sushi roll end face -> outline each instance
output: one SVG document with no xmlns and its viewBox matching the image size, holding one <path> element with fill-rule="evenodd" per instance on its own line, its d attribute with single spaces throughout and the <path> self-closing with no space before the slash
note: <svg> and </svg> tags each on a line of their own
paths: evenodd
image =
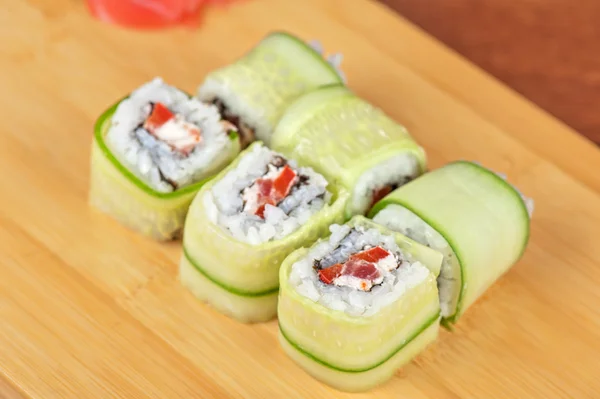
<svg viewBox="0 0 600 399">
<path fill-rule="evenodd" d="M 282 239 L 289 235 L 310 221 L 312 217 L 332 202 L 333 193 L 326 179 L 310 168 L 299 167 L 294 160 L 289 160 L 281 154 L 273 151 L 260 143 L 256 143 L 240 157 L 240 163 L 212 185 L 211 191 L 203 192 L 202 199 L 207 210 L 207 216 L 211 222 L 216 224 L 238 241 L 253 245 L 259 245 Z"/>
<path fill-rule="evenodd" d="M 310 248 L 298 249 L 285 260 L 280 271 L 281 287 L 278 308 L 280 332 L 279 338 L 284 351 L 308 373 L 327 384 L 344 391 L 363 391 L 385 382 L 400 368 L 437 338 L 440 313 L 436 280 L 442 257 L 439 253 L 378 225 L 362 217 L 354 217 L 347 225 L 330 225 L 330 237 L 317 242 Z"/>
<path fill-rule="evenodd" d="M 221 119 L 218 109 L 214 106 L 199 102 L 178 89 L 167 84 L 161 78 L 155 78 L 135 90 L 126 98 L 116 104 L 104 113 L 96 122 L 92 151 L 90 193 L 90 203 L 112 216 L 128 227 L 159 240 L 168 240 L 176 237 L 182 228 L 187 210 L 193 196 L 205 181 L 227 165 L 240 150 L 236 132 L 230 123 Z"/>
<path fill-rule="evenodd" d="M 528 243 L 530 217 L 533 209 L 533 201 L 523 196 L 501 176 L 473 162 L 459 161 L 430 172 L 388 195 L 373 208 L 371 215 L 375 222 L 406 235 L 417 241 L 442 253 L 444 257 L 438 281 L 441 308 L 445 326 L 455 322 L 488 288 L 520 259 Z"/>
<path fill-rule="evenodd" d="M 289 33 L 283 32 L 272 32 L 263 39 L 235 62 L 211 72 L 197 89 L 197 97 L 205 102 L 211 102 L 218 106 L 223 116 L 238 128 L 243 149 L 256 139 L 269 145 L 273 129 L 286 107 L 299 96 L 320 86 L 344 82 L 344 77 L 339 68 L 341 61 L 341 54 L 335 54 L 326 59 L 321 53 L 322 49 L 318 43 L 309 44 Z"/>
<path fill-rule="evenodd" d="M 295 161 L 271 150 L 259 142 L 255 142 L 240 154 L 234 162 L 200 190 L 190 207 L 183 238 L 184 252 L 181 263 L 181 281 L 200 299 L 209 303 L 222 312 L 244 322 L 261 321 L 275 316 L 277 291 L 279 286 L 278 271 L 283 259 L 296 248 L 310 244 L 327 231 L 329 224 L 342 221 L 349 194 L 330 186 L 325 178 L 311 169 L 298 166 Z M 212 284 L 221 295 L 208 295 L 209 290 L 199 289 L 201 279 L 206 286 Z"/>
</svg>

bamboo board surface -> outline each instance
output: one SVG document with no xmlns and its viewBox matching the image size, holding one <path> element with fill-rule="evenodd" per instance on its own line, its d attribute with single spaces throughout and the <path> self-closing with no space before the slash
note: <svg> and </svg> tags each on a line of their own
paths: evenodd
<svg viewBox="0 0 600 399">
<path fill-rule="evenodd" d="M 181 29 L 149 33 L 124 30 L 92 21 L 82 3 L 66 0 L 7 0 L 0 11 L 0 110 L 0 254 L 0 397 L 65 398 L 514 398 L 593 398 L 600 392 L 600 239 L 600 150 L 379 4 L 363 1 L 319 1 L 292 2 L 260 0 L 241 2 L 227 11 L 209 11 L 200 31 Z M 181 243 L 158 244 L 129 231 L 87 205 L 90 143 L 93 121 L 107 107 L 134 87 L 156 75 L 192 92 L 206 72 L 237 57 L 272 29 L 287 29 L 307 39 L 320 38 L 328 51 L 342 51 L 350 87 L 404 123 L 427 151 L 431 169 L 456 158 L 476 159 L 504 173 L 536 202 L 530 245 L 523 259 L 471 308 L 452 333 L 443 330 L 438 341 L 385 385 L 369 393 L 351 395 L 335 391 L 306 376 L 277 346 L 276 321 L 250 326 L 239 324 L 198 303 L 176 280 Z"/>
</svg>

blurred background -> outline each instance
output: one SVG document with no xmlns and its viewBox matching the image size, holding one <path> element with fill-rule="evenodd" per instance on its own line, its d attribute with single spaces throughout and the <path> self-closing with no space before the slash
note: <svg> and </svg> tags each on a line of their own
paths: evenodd
<svg viewBox="0 0 600 399">
<path fill-rule="evenodd" d="M 600 145 L 600 0 L 379 0 L 470 60 L 474 63 L 596 143 Z"/>
<path fill-rule="evenodd" d="M 594 142 L 600 145 L 600 45 L 600 0 L 372 0 L 379 1 L 406 18 L 498 79 Z M 98 16 L 105 17 L 116 10 L 115 16 L 123 16 L 135 25 L 146 24 L 161 24 L 165 18 L 187 18 L 184 12 L 212 5 L 226 5 L 240 0 L 87 0 Z M 192 22 L 196 12 L 189 12 Z M 155 13 L 162 14 L 157 20 Z"/>
</svg>

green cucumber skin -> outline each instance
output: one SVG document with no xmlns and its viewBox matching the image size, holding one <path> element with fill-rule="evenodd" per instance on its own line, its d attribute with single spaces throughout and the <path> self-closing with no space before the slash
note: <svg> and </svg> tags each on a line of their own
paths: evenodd
<svg viewBox="0 0 600 399">
<path fill-rule="evenodd" d="M 278 310 L 278 317 L 281 328 L 288 340 L 315 359 L 339 370 L 365 371 L 382 364 L 402 348 L 402 343 L 420 332 L 430 321 L 433 316 L 438 320 L 440 311 L 435 274 L 430 273 L 426 280 L 408 290 L 402 298 L 369 317 L 351 316 L 344 312 L 331 310 L 299 294 L 289 281 L 292 265 L 310 253 L 308 248 L 302 248 L 295 251 L 286 258 L 280 270 L 280 286 Z M 425 264 L 435 262 L 431 269 L 438 270 L 442 258 L 440 254 L 398 234 L 379 226 L 363 217 L 357 216 L 347 223 L 352 226 L 364 225 L 377 228 L 395 236 L 398 244 L 408 254 Z M 312 246 L 318 245 L 327 238 L 322 238 Z M 429 253 L 434 257 L 429 259 Z M 378 337 L 375 341 L 372 337 Z"/>
<path fill-rule="evenodd" d="M 352 192 L 362 174 L 371 168 L 390 158 L 403 153 L 412 154 L 418 162 L 420 168 L 418 175 L 426 170 L 427 161 L 425 152 L 414 140 L 405 128 L 394 121 L 380 110 L 355 95 L 345 87 L 338 85 L 330 85 L 306 94 L 295 101 L 281 118 L 272 136 L 271 145 L 275 149 L 309 165 L 334 183 L 343 187 Z M 349 217 L 357 213 L 354 209 L 349 209 Z M 324 103 L 323 98 L 329 99 Z"/>
<path fill-rule="evenodd" d="M 350 373 L 354 374 L 361 373 L 372 370 L 382 365 L 383 365 L 421 334 L 425 330 L 435 324 L 439 323 L 440 319 L 439 313 L 433 313 L 420 328 L 412 333 L 401 345 L 397 347 L 384 359 L 375 364 L 360 368 L 354 368 L 348 369 L 340 368 L 316 357 L 303 349 L 300 345 L 296 343 L 286 334 L 285 330 L 281 324 L 279 324 L 279 329 L 282 336 L 288 343 L 305 356 L 322 365 L 330 369 L 346 373 Z"/>
<path fill-rule="evenodd" d="M 311 55 L 317 63 L 321 64 L 329 70 L 331 77 L 331 81 L 327 84 L 338 83 L 343 83 L 341 78 L 335 68 L 325 60 L 323 58 L 319 53 L 304 41 L 291 33 L 286 31 L 274 31 L 264 39 L 267 41 L 273 38 L 282 38 L 297 43 L 295 44 L 302 47 L 306 50 L 307 54 L 311 54 Z"/>
<path fill-rule="evenodd" d="M 302 128 L 303 124 L 310 120 L 312 115 L 328 105 L 329 103 L 354 96 L 348 87 L 342 84 L 330 84 L 316 89 L 308 94 L 302 96 L 295 101 L 288 107 L 276 126 L 271 141 L 271 145 L 274 149 L 283 148 L 292 143 L 296 143 L 293 136 Z"/>
<path fill-rule="evenodd" d="M 216 69 L 209 73 L 202 84 L 197 90 L 197 97 L 202 100 L 210 101 L 217 97 L 242 118 L 255 132 L 258 139 L 269 145 L 273 129 L 288 106 L 297 98 L 306 93 L 325 85 L 334 84 L 343 84 L 342 79 L 334 68 L 315 50 L 295 36 L 284 32 L 275 32 L 268 35 L 252 48 L 234 62 Z"/>
<path fill-rule="evenodd" d="M 285 353 L 303 369 L 309 375 L 335 389 L 345 392 L 366 392 L 384 383 L 395 376 L 397 371 L 422 352 L 435 341 L 439 331 L 439 324 L 435 322 L 409 342 L 404 347 L 385 363 L 373 369 L 367 371 L 355 373 L 351 373 L 340 371 L 327 367 L 307 356 L 289 343 L 283 336 L 280 329 L 278 336 L 280 345 Z"/>
<path fill-rule="evenodd" d="M 198 269 L 190 263 L 187 257 L 183 256 L 179 266 L 179 279 L 182 285 L 186 288 L 199 300 L 206 303 L 219 312 L 244 323 L 252 323 L 265 322 L 273 319 L 276 315 L 277 303 L 278 295 L 276 291 L 272 293 L 259 296 L 246 296 L 233 293 L 224 288 L 210 279 Z"/>
<path fill-rule="evenodd" d="M 507 182 L 491 171 L 474 163 L 466 161 L 454 161 L 439 169 L 430 172 L 394 191 L 374 206 L 369 215 L 373 217 L 380 211 L 390 204 L 400 205 L 411 211 L 440 233 L 445 238 L 459 261 L 462 285 L 458 295 L 458 302 L 455 312 L 443 319 L 443 326 L 449 326 L 456 322 L 486 289 L 522 257 L 529 241 L 530 221 L 525 202 L 517 191 Z M 496 249 L 487 251 L 488 256 L 478 255 L 481 259 L 475 260 L 477 248 L 473 243 L 481 240 L 488 235 L 489 241 L 484 244 Z M 493 237 L 483 229 L 486 222 L 491 224 L 506 225 L 507 232 Z M 500 204 L 505 207 L 502 218 L 498 221 L 494 218 L 495 213 L 488 208 L 490 204 L 498 205 L 498 198 L 501 194 L 504 201 Z M 486 196 L 490 196 L 489 191 L 473 195 L 471 191 L 477 188 L 477 184 L 488 185 L 496 189 L 492 198 L 482 201 Z M 512 254 L 499 262 L 496 254 Z M 479 282 L 473 280 L 473 275 L 487 277 Z M 453 206 L 451 211 L 445 211 L 447 204 L 452 202 Z M 496 243 L 502 243 L 504 247 L 500 248 Z M 504 240 L 499 238 L 508 238 L 508 243 Z M 481 213 L 475 217 L 475 212 Z"/>
<path fill-rule="evenodd" d="M 183 249 L 183 256 L 188 263 L 199 273 L 205 278 L 215 285 L 233 295 L 250 298 L 251 298 L 268 296 L 279 292 L 279 285 L 259 291 L 242 290 L 225 284 L 209 274 L 199 263 L 194 260 L 184 246 Z"/>
</svg>

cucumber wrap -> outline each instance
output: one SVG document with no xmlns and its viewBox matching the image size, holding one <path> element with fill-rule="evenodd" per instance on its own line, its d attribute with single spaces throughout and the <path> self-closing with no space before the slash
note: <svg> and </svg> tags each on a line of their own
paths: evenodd
<svg viewBox="0 0 600 399">
<path fill-rule="evenodd" d="M 521 258 L 528 242 L 530 219 L 525 200 L 515 188 L 495 173 L 475 163 L 463 161 L 457 161 L 426 174 L 391 193 L 373 207 L 370 216 L 388 227 L 406 234 L 421 242 L 439 234 L 440 238 L 429 244 L 444 253 L 444 261 L 438 283 L 444 324 L 453 323 L 502 275 Z"/>
<path fill-rule="evenodd" d="M 239 141 L 235 132 L 230 133 L 231 144 L 228 151 L 221 154 L 204 174 L 198 182 L 169 193 L 159 192 L 150 187 L 122 164 L 112 153 L 105 140 L 112 116 L 120 103 L 119 101 L 103 113 L 97 120 L 94 127 L 94 134 L 91 152 L 89 200 L 90 204 L 111 216 L 127 227 L 157 240 L 168 240 L 178 237 L 183 227 L 188 208 L 196 192 L 213 176 L 233 160 L 240 150 Z"/>
<path fill-rule="evenodd" d="M 328 178 L 330 182 L 345 188 L 353 194 L 347 210 L 348 216 L 365 213 L 371 207 L 370 192 L 362 187 L 370 181 L 378 181 L 400 173 L 402 168 L 392 162 L 399 157 L 406 156 L 405 160 L 410 164 L 407 172 L 413 179 L 426 170 L 426 158 L 424 150 L 416 143 L 405 128 L 387 116 L 384 112 L 356 96 L 347 88 L 341 85 L 331 85 L 316 90 L 301 97 L 290 106 L 278 124 L 272 138 L 272 148 L 309 165 Z M 378 170 L 372 176 L 366 173 L 374 168 Z"/>
<path fill-rule="evenodd" d="M 335 83 L 343 83 L 342 78 L 334 66 L 312 47 L 297 37 L 285 32 L 272 32 L 235 62 L 215 70 L 207 75 L 197 92 L 198 98 L 204 101 L 211 101 L 218 99 L 224 103 L 229 110 L 255 131 L 257 139 L 269 145 L 273 129 L 286 107 L 299 96 L 320 86 Z"/>
<path fill-rule="evenodd" d="M 210 304 L 219 311 L 243 322 L 257 322 L 266 321 L 276 316 L 277 293 L 279 286 L 278 274 L 280 265 L 287 255 L 297 248 L 310 244 L 324 234 L 330 224 L 343 222 L 345 205 L 350 195 L 344 190 L 338 190 L 332 187 L 333 198 L 330 203 L 314 214 L 308 222 L 295 231 L 281 239 L 271 241 L 258 245 L 253 245 L 237 240 L 221 226 L 210 221 L 203 198 L 216 182 L 237 166 L 241 158 L 261 142 L 255 142 L 241 153 L 237 159 L 212 180 L 203 186 L 191 204 L 185 224 L 183 240 L 183 254 L 180 265 L 180 280 L 199 299 Z"/>
<path fill-rule="evenodd" d="M 401 367 L 422 351 L 437 338 L 440 314 L 436 281 L 442 259 L 441 254 L 412 240 L 357 215 L 348 222 L 352 226 L 359 225 L 376 228 L 385 234 L 392 235 L 403 253 L 420 262 L 430 270 L 425 280 L 413 286 L 408 286 L 400 298 L 369 316 L 352 316 L 343 311 L 333 310 L 300 294 L 289 281 L 293 265 L 308 255 L 310 250 L 306 248 L 298 249 L 285 259 L 280 271 L 280 288 L 278 309 L 279 339 L 283 349 L 298 365 L 315 378 L 337 389 L 345 391 L 365 391 L 388 380 Z M 321 243 L 323 239 L 313 245 Z"/>
</svg>

